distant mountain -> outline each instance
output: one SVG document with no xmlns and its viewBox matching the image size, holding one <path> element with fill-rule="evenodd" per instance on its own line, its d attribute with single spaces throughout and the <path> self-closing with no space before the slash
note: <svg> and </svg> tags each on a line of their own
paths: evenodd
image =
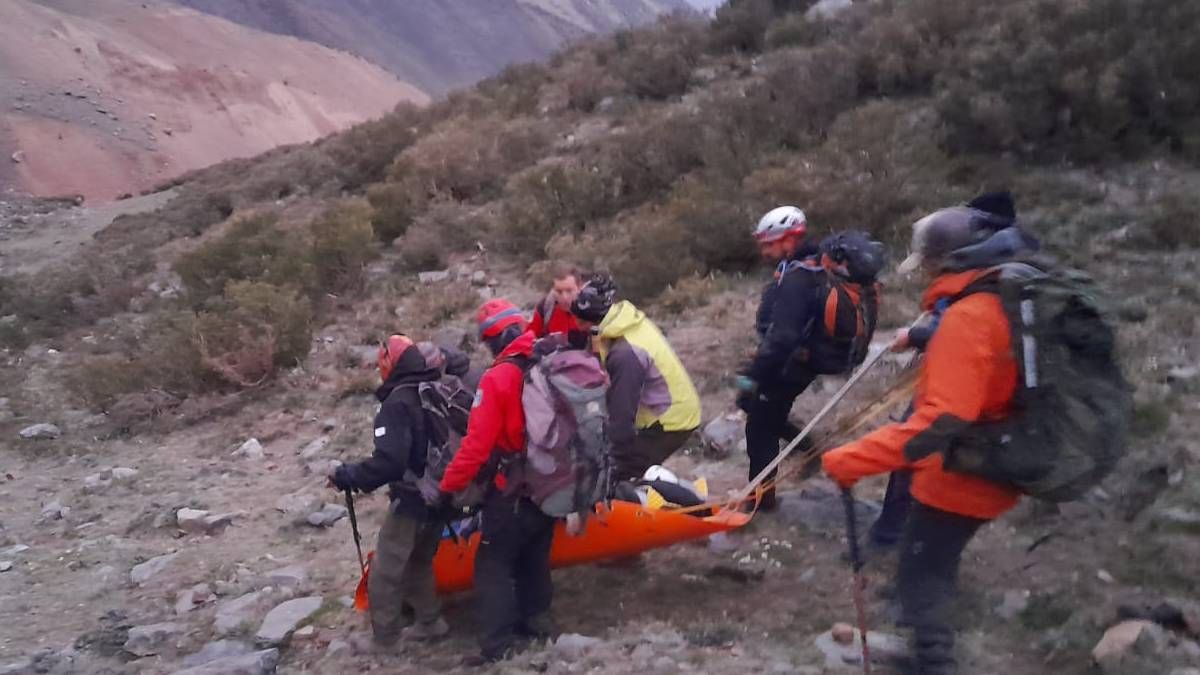
<svg viewBox="0 0 1200 675">
<path fill-rule="evenodd" d="M 233 157 L 255 155 L 278 145 L 314 139 L 387 112 L 401 101 L 427 102 L 426 93 L 361 58 L 301 40 L 264 33 L 209 15 L 154 0 L 1 0 L 0 5 L 0 152 L 0 186 L 43 195 L 76 193 L 103 200 L 144 189 L 180 173 Z"/>
<path fill-rule="evenodd" d="M 430 92 L 441 93 L 494 74 L 510 63 L 541 59 L 567 41 L 584 35 L 647 23 L 662 13 L 693 8 L 693 3 L 710 4 L 709 0 L 391 0 L 172 0 L 178 3 L 264 31 L 298 37 L 359 55 Z"/>
</svg>

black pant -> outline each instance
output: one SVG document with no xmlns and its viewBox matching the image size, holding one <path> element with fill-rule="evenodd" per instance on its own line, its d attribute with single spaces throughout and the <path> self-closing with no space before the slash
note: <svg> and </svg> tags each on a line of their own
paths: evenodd
<svg viewBox="0 0 1200 675">
<path fill-rule="evenodd" d="M 528 499 L 506 496 L 494 491 L 486 499 L 482 508 L 481 538 L 475 561 L 475 578 L 481 635 L 480 644 L 483 656 L 489 659 L 500 659 L 513 646 L 517 629 L 544 619 L 550 608 L 553 592 L 550 572 L 549 553 L 554 531 L 554 521 Z"/>
<path fill-rule="evenodd" d="M 780 441 L 794 431 L 795 427 L 788 422 L 788 417 L 795 400 L 809 385 L 816 377 L 808 374 L 802 380 L 792 383 L 761 385 L 756 397 L 746 408 L 747 415 L 746 430 L 747 451 L 749 456 L 749 475 L 752 480 L 779 454 Z"/>
<path fill-rule="evenodd" d="M 883 500 L 881 512 L 870 529 L 869 537 L 872 543 L 882 546 L 890 546 L 896 544 L 902 537 L 905 523 L 913 502 L 910 492 L 912 477 L 912 470 L 899 470 L 891 473 Z"/>
<path fill-rule="evenodd" d="M 917 675 L 948 675 L 955 672 L 954 642 L 955 636 L 951 613 L 961 555 L 968 542 L 986 521 L 954 514 L 914 502 L 905 528 L 901 546 L 897 585 L 903 620 L 913 631 L 913 653 Z"/>
<path fill-rule="evenodd" d="M 634 440 L 625 448 L 613 448 L 614 480 L 639 480 L 651 466 L 660 465 L 670 456 L 680 448 L 692 437 L 694 430 L 672 431 L 665 431 L 659 422 L 647 428 L 637 430 Z"/>
</svg>

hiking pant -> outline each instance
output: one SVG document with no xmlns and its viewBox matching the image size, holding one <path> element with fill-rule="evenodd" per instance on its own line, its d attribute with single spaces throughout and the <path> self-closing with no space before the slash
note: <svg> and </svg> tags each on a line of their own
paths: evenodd
<svg viewBox="0 0 1200 675">
<path fill-rule="evenodd" d="M 921 675 L 950 675 L 956 671 L 954 651 L 955 636 L 952 609 L 960 560 L 964 548 L 977 531 L 986 521 L 954 514 L 914 502 L 902 537 L 897 584 L 903 623 L 913 630 L 912 649 L 916 674 Z"/>
<path fill-rule="evenodd" d="M 613 448 L 614 479 L 618 481 L 642 478 L 646 470 L 652 466 L 661 464 L 688 441 L 692 436 L 695 430 L 665 431 L 659 422 L 647 428 L 637 430 L 634 440 L 627 448 Z"/>
<path fill-rule="evenodd" d="M 480 644 L 483 657 L 490 660 L 500 659 L 513 647 L 517 631 L 528 632 L 537 624 L 547 621 L 553 593 L 550 571 L 549 553 L 554 531 L 554 519 L 546 515 L 530 500 L 501 494 L 493 489 L 482 505 L 481 540 L 476 554 L 474 577 L 478 606 L 480 630 Z"/>
<path fill-rule="evenodd" d="M 745 431 L 749 461 L 749 475 L 752 480 L 779 454 L 781 440 L 797 433 L 795 426 L 789 423 L 788 418 L 795 400 L 809 385 L 816 378 L 812 374 L 804 377 L 801 381 L 760 386 L 757 396 L 746 408 L 747 418 Z M 769 478 L 775 477 L 773 472 Z"/>
<path fill-rule="evenodd" d="M 432 561 L 439 545 L 443 526 L 440 522 L 429 522 L 389 510 L 380 532 L 368 579 L 369 612 L 375 641 L 382 643 L 395 642 L 404 624 L 405 612 L 411 612 L 418 623 L 432 623 L 440 617 L 441 604 L 436 593 Z"/>
<path fill-rule="evenodd" d="M 880 546 L 891 546 L 900 541 L 908 515 L 913 503 L 910 491 L 912 476 L 911 470 L 898 470 L 890 474 L 880 513 L 869 532 L 870 542 Z"/>
</svg>

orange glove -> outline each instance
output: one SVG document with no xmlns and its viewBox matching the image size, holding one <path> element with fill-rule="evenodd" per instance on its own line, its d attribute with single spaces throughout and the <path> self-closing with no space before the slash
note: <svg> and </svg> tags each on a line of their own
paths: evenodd
<svg viewBox="0 0 1200 675">
<path fill-rule="evenodd" d="M 846 464 L 843 460 L 846 453 L 842 452 L 842 448 L 838 448 L 825 453 L 822 457 L 822 468 L 830 478 L 840 487 L 844 489 L 852 488 L 859 478 L 848 475 Z"/>
</svg>

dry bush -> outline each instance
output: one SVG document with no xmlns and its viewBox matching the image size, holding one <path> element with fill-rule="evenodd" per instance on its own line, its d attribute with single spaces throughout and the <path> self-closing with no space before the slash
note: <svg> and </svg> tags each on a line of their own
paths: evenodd
<svg viewBox="0 0 1200 675">
<path fill-rule="evenodd" d="M 1171 192 L 1159 198 L 1152 208 L 1144 226 L 1136 231 L 1132 243 L 1145 248 L 1167 250 L 1176 250 L 1186 248 L 1200 248 L 1200 198 L 1191 193 Z"/>
<path fill-rule="evenodd" d="M 404 235 L 413 222 L 427 207 L 429 199 L 424 190 L 412 179 L 391 181 L 374 184 L 368 188 L 367 199 L 373 209 L 371 224 L 376 237 L 382 242 L 390 242 Z"/>
<path fill-rule="evenodd" d="M 174 268 L 183 281 L 194 304 L 198 306 L 224 292 L 229 281 L 254 280 L 280 285 L 292 285 L 304 289 L 311 285 L 311 267 L 302 242 L 291 236 L 278 227 L 276 215 L 265 213 L 243 217 L 231 224 L 227 231 L 177 259 Z"/>
<path fill-rule="evenodd" d="M 469 250 L 493 228 L 489 207 L 477 207 L 449 201 L 441 201 L 430 207 L 394 245 L 399 254 L 404 268 L 411 271 L 421 271 L 445 268 L 452 253 Z"/>
<path fill-rule="evenodd" d="M 596 163 L 610 188 L 615 201 L 613 209 L 626 209 L 638 206 L 648 200 L 659 196 L 681 176 L 701 166 L 704 151 L 699 140 L 702 133 L 701 121 L 694 115 L 684 112 L 667 112 L 660 114 L 647 116 L 618 133 L 608 136 L 599 148 Z"/>
<path fill-rule="evenodd" d="M 350 199 L 335 203 L 327 209 L 325 213 L 310 224 L 312 266 L 318 287 L 325 291 L 339 291 L 356 288 L 361 284 L 366 263 L 377 255 L 377 247 L 371 223 L 372 209 L 366 201 L 361 199 Z"/>
<path fill-rule="evenodd" d="M 827 35 L 827 28 L 820 20 L 808 20 L 803 13 L 789 13 L 770 23 L 764 35 L 764 43 L 768 50 L 774 50 L 791 47 L 811 46 Z"/>
<path fill-rule="evenodd" d="M 629 93 L 645 99 L 661 100 L 677 97 L 687 91 L 693 69 L 698 65 L 703 52 L 705 39 L 704 24 L 693 17 L 682 15 L 670 15 L 660 18 L 653 26 L 637 31 L 627 31 L 617 35 L 613 43 L 614 49 L 604 53 L 604 67 L 624 84 Z"/>
<path fill-rule="evenodd" d="M 417 288 L 407 299 L 405 312 L 403 316 L 406 329 L 410 331 L 432 329 L 465 313 L 476 309 L 482 302 L 479 296 L 469 283 L 461 282 L 438 284 Z"/>
<path fill-rule="evenodd" d="M 742 270 L 754 264 L 758 256 L 749 233 L 751 224 L 758 215 L 756 206 L 746 199 L 738 185 L 724 182 L 720 178 L 702 174 L 693 174 L 680 181 L 672 192 L 662 212 L 663 216 L 686 234 L 686 249 L 690 257 L 702 264 L 704 270 Z"/>
<path fill-rule="evenodd" d="M 532 167 L 512 177 L 506 189 L 501 215 L 494 224 L 491 235 L 496 248 L 523 257 L 542 257 L 546 241 L 557 232 L 578 232 L 613 212 L 611 192 L 600 167 L 575 161 L 551 160 Z"/>
<path fill-rule="evenodd" d="M 417 139 L 424 120 L 422 109 L 410 103 L 401 103 L 389 114 L 380 119 L 359 124 L 344 132 L 327 138 L 317 146 L 331 159 L 342 188 L 350 191 L 381 181 L 397 156 Z"/>
<path fill-rule="evenodd" d="M 563 83 L 567 104 L 572 109 L 586 113 L 592 112 L 601 101 L 608 97 L 619 95 L 624 91 L 622 82 L 598 62 L 594 52 L 581 50 L 580 56 L 562 67 L 556 79 Z"/>
<path fill-rule="evenodd" d="M 714 296 L 728 289 L 728 279 L 710 274 L 687 276 L 672 283 L 658 296 L 655 302 L 655 309 L 670 314 L 680 314 L 687 311 L 708 305 Z"/>
<path fill-rule="evenodd" d="M 708 49 L 715 53 L 731 51 L 757 52 L 762 49 L 766 30 L 774 18 L 774 13 L 771 0 L 731 0 L 718 8 L 708 34 Z"/>
<path fill-rule="evenodd" d="M 759 170 L 746 179 L 746 191 L 770 204 L 797 204 L 806 211 L 811 226 L 818 231 L 861 229 L 886 242 L 902 243 L 907 241 L 909 225 L 920 211 L 949 203 L 961 196 L 948 186 L 944 173 L 950 167 L 936 145 L 930 113 L 910 104 L 887 102 L 876 102 L 853 110 L 840 117 L 831 127 L 828 140 L 815 152 L 791 157 L 779 165 Z"/>
<path fill-rule="evenodd" d="M 500 112 L 508 118 L 536 114 L 540 89 L 550 80 L 548 68 L 545 64 L 531 62 L 509 65 L 496 75 L 481 82 L 475 87 L 478 94 L 489 99 L 488 109 Z"/>
</svg>

